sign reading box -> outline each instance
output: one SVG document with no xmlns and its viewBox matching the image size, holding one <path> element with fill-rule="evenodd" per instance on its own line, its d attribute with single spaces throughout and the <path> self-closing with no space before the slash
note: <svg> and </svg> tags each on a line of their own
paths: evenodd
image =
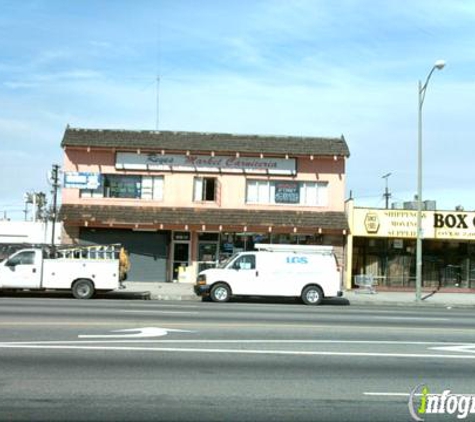
<svg viewBox="0 0 475 422">
<path fill-rule="evenodd" d="M 64 188 L 70 188 L 81 189 L 94 190 L 100 187 L 102 181 L 102 177 L 100 173 L 84 172 L 64 172 L 64 182 L 63 184 Z"/>
<path fill-rule="evenodd" d="M 417 239 L 417 211 L 411 210 L 399 210 L 355 208 L 353 214 L 351 231 L 354 236 L 373 237 L 383 237 L 405 239 Z M 421 220 L 422 238 L 427 239 L 446 239 L 461 240 L 459 239 L 471 240 L 475 240 L 475 212 L 453 211 L 424 211 L 421 212 Z"/>
</svg>

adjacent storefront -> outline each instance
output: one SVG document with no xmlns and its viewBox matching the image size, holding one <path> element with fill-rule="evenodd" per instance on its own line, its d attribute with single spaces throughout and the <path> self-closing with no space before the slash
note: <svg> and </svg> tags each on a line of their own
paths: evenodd
<svg viewBox="0 0 475 422">
<path fill-rule="evenodd" d="M 417 228 L 417 210 L 393 209 L 353 208 L 352 201 L 348 202 L 348 211 L 350 234 L 347 247 L 353 252 L 348 254 L 348 275 L 346 281 L 347 287 L 353 286 L 354 275 L 372 274 L 380 287 L 394 289 L 415 287 L 415 264 Z M 423 257 L 423 267 L 422 286 L 431 289 L 445 288 L 462 290 L 475 288 L 475 212 L 453 211 L 429 211 L 423 210 L 422 215 Z"/>
</svg>

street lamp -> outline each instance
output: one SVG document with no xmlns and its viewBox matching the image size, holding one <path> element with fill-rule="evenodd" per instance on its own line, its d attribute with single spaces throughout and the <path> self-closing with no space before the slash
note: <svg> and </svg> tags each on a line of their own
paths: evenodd
<svg viewBox="0 0 475 422">
<path fill-rule="evenodd" d="M 446 63 L 444 60 L 437 60 L 434 64 L 423 85 L 419 79 L 418 88 L 418 150 L 417 173 L 417 216 L 416 265 L 416 301 L 421 302 L 422 274 L 422 240 L 423 236 L 422 229 L 422 108 L 424 101 L 427 87 L 430 79 L 434 71 L 443 69 Z"/>
</svg>

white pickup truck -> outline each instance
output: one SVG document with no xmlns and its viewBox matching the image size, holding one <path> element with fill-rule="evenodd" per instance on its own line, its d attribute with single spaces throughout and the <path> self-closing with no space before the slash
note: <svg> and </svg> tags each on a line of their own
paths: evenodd
<svg viewBox="0 0 475 422">
<path fill-rule="evenodd" d="M 47 248 L 36 247 L 23 249 L 14 253 L 0 263 L 0 289 L 19 290 L 23 289 L 34 290 L 71 290 L 74 297 L 78 299 L 90 299 L 96 291 L 111 291 L 122 287 L 122 281 L 125 277 L 125 272 L 121 265 L 119 257 L 121 251 L 119 245 L 108 245 L 106 246 L 85 246 L 62 248 L 55 248 L 53 252 Z"/>
</svg>

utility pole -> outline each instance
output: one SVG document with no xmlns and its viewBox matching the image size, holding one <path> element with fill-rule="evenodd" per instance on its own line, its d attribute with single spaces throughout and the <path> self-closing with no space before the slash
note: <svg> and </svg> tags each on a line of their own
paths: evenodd
<svg viewBox="0 0 475 422">
<path fill-rule="evenodd" d="M 384 175 L 383 174 L 382 178 L 385 179 L 385 192 L 383 195 L 383 196 L 385 199 L 385 208 L 388 209 L 389 207 L 389 198 L 391 197 L 391 193 L 389 191 L 388 185 L 388 181 L 389 175 L 390 177 L 392 173 L 388 173 Z"/>
<path fill-rule="evenodd" d="M 57 215 L 57 196 L 59 185 L 58 181 L 59 177 L 59 165 L 54 164 L 52 168 L 52 180 L 53 192 L 52 225 L 52 233 L 51 244 L 53 253 L 55 249 L 55 226 Z"/>
</svg>

